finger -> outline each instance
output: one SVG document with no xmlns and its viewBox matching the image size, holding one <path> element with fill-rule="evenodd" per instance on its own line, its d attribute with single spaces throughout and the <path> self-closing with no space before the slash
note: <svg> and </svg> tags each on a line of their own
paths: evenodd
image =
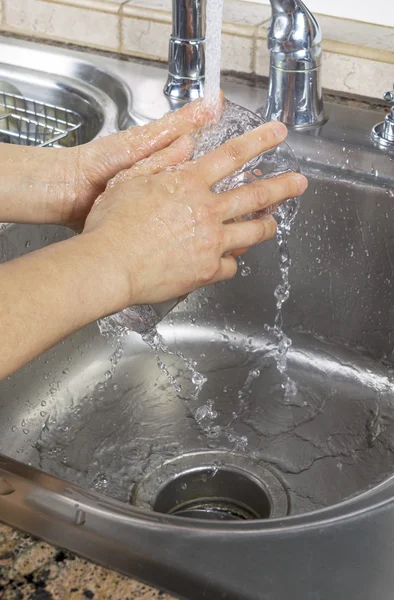
<svg viewBox="0 0 394 600">
<path fill-rule="evenodd" d="M 133 127 L 126 130 L 100 139 L 90 144 L 89 151 L 98 156 L 105 164 L 107 180 L 121 170 L 132 167 L 135 163 L 148 157 L 152 154 L 161 150 L 168 146 L 181 136 L 191 133 L 209 122 L 212 117 L 211 111 L 204 108 L 203 101 L 200 99 L 188 104 L 176 111 L 168 113 L 158 120 L 140 127 Z M 224 99 L 221 95 L 221 105 Z"/>
<path fill-rule="evenodd" d="M 215 283 L 233 278 L 237 274 L 238 264 L 236 260 L 231 254 L 227 256 L 222 258 L 221 261 L 219 270 L 215 276 L 215 278 L 208 284 L 210 285 Z"/>
<path fill-rule="evenodd" d="M 222 193 L 219 198 L 219 202 L 223 208 L 223 221 L 266 209 L 270 207 L 281 203 L 285 200 L 299 196 L 307 189 L 308 182 L 305 176 L 297 173 L 287 173 L 278 176 L 244 185 L 228 192 Z"/>
<path fill-rule="evenodd" d="M 203 178 L 206 183 L 210 186 L 224 178 L 243 166 L 250 160 L 267 150 L 272 149 L 284 140 L 287 134 L 287 127 L 280 122 L 276 121 L 261 126 L 238 137 L 227 141 L 221 146 L 198 159 L 191 168 L 196 171 L 198 176 Z"/>
<path fill-rule="evenodd" d="M 131 179 L 137 177 L 145 175 L 152 175 L 160 172 L 168 168 L 182 163 L 192 158 L 194 151 L 194 144 L 192 139 L 187 134 L 178 139 L 166 148 L 152 155 L 148 158 L 139 162 L 127 171 L 127 178 Z"/>
<path fill-rule="evenodd" d="M 232 251 L 244 248 L 248 246 L 254 245 L 274 237 L 276 233 L 276 220 L 271 216 L 267 216 L 262 218 L 248 221 L 244 221 L 227 225 L 224 225 L 223 246 L 223 253 Z"/>
<path fill-rule="evenodd" d="M 182 163 L 190 159 L 194 151 L 194 144 L 191 138 L 186 135 L 177 140 L 167 148 L 154 154 L 148 158 L 140 161 L 130 169 L 125 169 L 116 174 L 109 182 L 107 186 L 112 187 L 124 181 L 134 179 L 141 176 L 147 176 L 158 173 L 164 170 Z"/>
<path fill-rule="evenodd" d="M 201 128 L 213 121 L 216 122 L 221 118 L 224 101 L 224 96 L 223 91 L 221 91 L 218 103 L 210 103 L 202 102 L 194 104 L 194 113 L 193 118 L 194 122 L 198 128 Z"/>
</svg>

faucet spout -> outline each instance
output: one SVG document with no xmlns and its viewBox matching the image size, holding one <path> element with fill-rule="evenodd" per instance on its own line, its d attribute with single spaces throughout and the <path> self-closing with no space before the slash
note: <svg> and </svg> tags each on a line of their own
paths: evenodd
<svg viewBox="0 0 394 600">
<path fill-rule="evenodd" d="M 268 96 L 264 114 L 266 120 L 282 120 L 288 127 L 301 128 L 315 126 L 325 121 L 320 76 L 322 54 L 321 45 L 322 36 L 320 27 L 316 19 L 301 0 L 270 0 L 272 8 L 272 18 L 268 35 L 268 47 L 270 51 L 270 71 Z"/>
<path fill-rule="evenodd" d="M 205 78 L 205 18 L 206 0 L 172 0 L 173 26 L 169 44 L 169 72 L 167 82 L 163 92 L 171 99 L 185 101 L 193 100 L 203 95 Z"/>
</svg>

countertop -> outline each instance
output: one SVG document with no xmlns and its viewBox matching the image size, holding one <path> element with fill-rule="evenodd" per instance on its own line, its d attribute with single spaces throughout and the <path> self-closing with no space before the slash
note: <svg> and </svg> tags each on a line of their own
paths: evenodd
<svg viewBox="0 0 394 600">
<path fill-rule="evenodd" d="M 0 600 L 83 600 L 87 599 L 106 600 L 175 600 L 173 597 L 78 557 L 69 552 L 58 549 L 48 544 L 0 523 Z"/>
</svg>

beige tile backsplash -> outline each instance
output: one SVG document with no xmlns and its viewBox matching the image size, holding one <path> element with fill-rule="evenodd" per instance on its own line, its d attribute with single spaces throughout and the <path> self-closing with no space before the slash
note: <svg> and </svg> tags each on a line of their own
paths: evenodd
<svg viewBox="0 0 394 600">
<path fill-rule="evenodd" d="M 171 30 L 171 0 L 0 0 L 0 29 L 26 35 L 63 41 L 163 61 L 167 60 L 168 40 Z M 386 89 L 392 89 L 394 81 L 394 29 L 357 22 L 352 22 L 320 15 L 324 41 L 323 86 L 329 90 L 379 98 Z M 241 0 L 225 0 L 222 46 L 222 69 L 249 74 L 268 75 L 269 57 L 267 46 L 267 29 L 271 12 L 268 6 Z"/>
<path fill-rule="evenodd" d="M 89 46 L 113 50 L 118 50 L 120 45 L 119 36 L 119 10 L 121 2 L 113 2 L 108 0 L 101 2 L 96 0 L 89 2 L 88 0 L 53 2 L 41 0 L 3 0 L 4 7 L 3 28 L 20 33 L 41 37 L 72 42 Z M 108 10 L 112 7 L 112 11 Z"/>
</svg>

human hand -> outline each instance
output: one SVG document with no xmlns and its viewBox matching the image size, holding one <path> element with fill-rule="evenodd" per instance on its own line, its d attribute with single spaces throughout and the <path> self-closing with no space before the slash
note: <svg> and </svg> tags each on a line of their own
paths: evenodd
<svg viewBox="0 0 394 600">
<path fill-rule="evenodd" d="M 249 184 L 228 192 L 216 194 L 210 191 L 213 185 L 242 166 L 254 157 L 282 142 L 288 132 L 283 124 L 275 122 L 264 125 L 226 143 L 222 146 L 197 160 L 175 167 L 180 161 L 189 159 L 194 151 L 189 136 L 183 137 L 166 149 L 155 154 L 114 178 L 96 201 L 86 221 L 82 236 L 90 236 L 92 247 L 97 247 L 105 258 L 105 265 L 112 264 L 111 272 L 119 272 L 119 284 L 114 292 L 112 311 L 116 312 L 132 304 L 151 304 L 182 296 L 200 287 L 233 277 L 237 269 L 237 264 L 232 252 L 274 237 L 277 224 L 271 215 L 255 220 L 239 220 L 243 215 L 264 209 L 301 194 L 307 188 L 307 180 L 301 175 L 292 173 Z"/>
<path fill-rule="evenodd" d="M 11 222 L 44 223 L 53 223 L 68 226 L 79 232 L 83 229 L 85 219 L 98 195 L 104 191 L 108 181 L 120 171 L 131 167 L 139 161 L 166 147 L 182 135 L 189 133 L 207 123 L 211 116 L 203 107 L 201 101 L 196 101 L 173 113 L 169 113 L 159 120 L 142 127 L 135 127 L 74 148 L 53 148 L 23 147 L 0 143 L 0 186 L 1 190 L 0 211 L 0 221 Z"/>
</svg>

